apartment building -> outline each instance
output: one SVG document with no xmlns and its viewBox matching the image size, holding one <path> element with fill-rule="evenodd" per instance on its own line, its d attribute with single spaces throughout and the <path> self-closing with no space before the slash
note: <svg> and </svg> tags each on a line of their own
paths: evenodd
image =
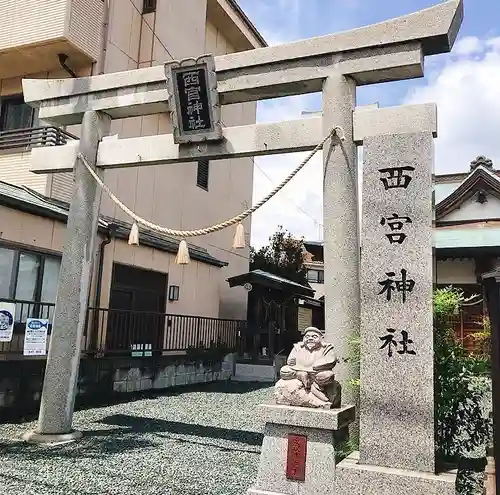
<svg viewBox="0 0 500 495">
<path fill-rule="evenodd" d="M 234 0 L 43 0 L 1 0 L 0 5 L 0 216 L 0 299 L 21 301 L 16 318 L 24 318 L 45 305 L 50 314 L 55 298 L 60 260 L 64 245 L 65 222 L 72 193 L 73 174 L 35 175 L 29 171 L 30 151 L 33 146 L 62 145 L 79 136 L 79 126 L 57 128 L 39 120 L 35 111 L 23 102 L 21 78 L 66 78 L 117 72 L 163 64 L 168 61 L 210 53 L 221 55 L 266 46 L 265 41 Z M 95 268 L 89 306 L 114 310 L 146 311 L 211 318 L 246 319 L 247 292 L 243 289 L 229 289 L 226 279 L 248 271 L 248 249 L 232 250 L 232 231 L 228 230 L 196 239 L 190 246 L 192 262 L 184 267 L 174 263 L 178 240 L 141 230 L 141 245 L 132 247 L 127 244 L 129 219 L 103 194 Z M 175 229 L 189 229 L 205 227 L 234 216 L 252 203 L 253 159 L 236 159 L 105 171 L 104 180 L 123 202 L 138 214 L 156 223 Z M 113 120 L 111 134 L 121 138 L 170 133 L 171 123 L 168 114 Z M 222 120 L 226 126 L 255 123 L 256 103 L 246 103 L 222 107 Z M 251 231 L 249 219 L 245 224 L 246 233 Z"/>
</svg>

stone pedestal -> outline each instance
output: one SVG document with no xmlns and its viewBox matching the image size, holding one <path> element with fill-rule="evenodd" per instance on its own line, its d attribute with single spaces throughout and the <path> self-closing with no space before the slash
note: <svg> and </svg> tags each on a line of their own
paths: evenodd
<svg viewBox="0 0 500 495">
<path fill-rule="evenodd" d="M 310 494 L 321 495 L 332 494 L 335 480 L 335 446 L 336 432 L 349 425 L 354 419 L 355 411 L 353 406 L 346 406 L 339 409 L 325 410 L 279 405 L 260 405 L 259 414 L 266 422 L 257 480 L 253 487 L 247 491 L 247 495 L 291 495 Z"/>
<path fill-rule="evenodd" d="M 330 493 L 342 495 L 346 494 L 353 495 L 455 495 L 455 489 L 456 471 L 436 474 L 363 464 L 359 464 L 359 453 L 355 453 L 342 461 L 337 465 L 335 487 Z M 413 446 L 407 445 L 409 451 Z"/>
</svg>

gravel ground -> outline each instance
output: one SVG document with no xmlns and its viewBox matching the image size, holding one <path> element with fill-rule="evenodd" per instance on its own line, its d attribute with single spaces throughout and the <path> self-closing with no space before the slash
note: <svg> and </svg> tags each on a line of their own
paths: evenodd
<svg viewBox="0 0 500 495">
<path fill-rule="evenodd" d="M 187 389 L 109 406 L 83 410 L 75 413 L 74 427 L 84 432 L 84 438 L 76 443 L 50 447 L 31 446 L 18 440 L 21 434 L 34 427 L 35 423 L 0 425 L 0 494 L 49 495 L 71 495 L 76 494 L 139 495 L 242 495 L 253 482 L 256 476 L 262 437 L 263 425 L 255 417 L 255 409 L 258 404 L 269 401 L 272 394 L 270 387 L 254 384 L 228 383 L 207 385 L 203 388 Z"/>
</svg>

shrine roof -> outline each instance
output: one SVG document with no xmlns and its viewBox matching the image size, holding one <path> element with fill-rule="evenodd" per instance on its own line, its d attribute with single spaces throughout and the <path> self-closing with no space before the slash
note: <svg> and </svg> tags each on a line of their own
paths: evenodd
<svg viewBox="0 0 500 495">
<path fill-rule="evenodd" d="M 0 181 L 0 205 L 38 216 L 67 223 L 69 204 L 43 195 L 25 186 L 18 186 Z M 169 252 L 173 254 L 177 253 L 179 243 L 177 239 L 157 233 L 141 227 L 140 232 L 140 241 L 142 245 Z M 127 240 L 132 224 L 101 215 L 99 219 L 98 228 L 101 233 L 112 233 L 118 239 Z M 221 267 L 228 264 L 210 255 L 205 249 L 189 243 L 190 256 L 194 260 Z"/>
<path fill-rule="evenodd" d="M 227 279 L 230 287 L 241 286 L 247 283 L 265 286 L 292 293 L 300 296 L 313 297 L 315 291 L 309 287 L 279 276 L 270 273 L 262 270 L 254 270 L 247 273 L 232 277 Z"/>
</svg>

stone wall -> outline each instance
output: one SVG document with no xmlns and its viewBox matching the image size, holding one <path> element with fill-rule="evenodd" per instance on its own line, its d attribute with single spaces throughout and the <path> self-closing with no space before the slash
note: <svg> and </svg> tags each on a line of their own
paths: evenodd
<svg viewBox="0 0 500 495">
<path fill-rule="evenodd" d="M 132 367 L 126 367 L 115 370 L 113 380 L 113 391 L 118 393 L 144 391 L 155 389 L 164 389 L 176 386 L 188 385 L 227 380 L 231 378 L 233 374 L 233 361 L 230 355 L 220 364 L 220 369 L 207 367 L 202 364 L 167 364 L 162 366 L 155 370 L 146 368 Z"/>
<path fill-rule="evenodd" d="M 212 365 L 199 363 L 195 364 L 187 362 L 185 356 L 132 357 L 102 359 L 93 359 L 85 358 L 81 360 L 77 403 L 107 402 L 118 394 L 167 389 L 173 387 L 228 380 L 233 377 L 235 362 L 234 354 L 230 354 L 222 361 Z M 15 419 L 38 412 L 45 365 L 45 360 L 18 360 L 0 361 L 0 418 L 4 416 Z"/>
</svg>

